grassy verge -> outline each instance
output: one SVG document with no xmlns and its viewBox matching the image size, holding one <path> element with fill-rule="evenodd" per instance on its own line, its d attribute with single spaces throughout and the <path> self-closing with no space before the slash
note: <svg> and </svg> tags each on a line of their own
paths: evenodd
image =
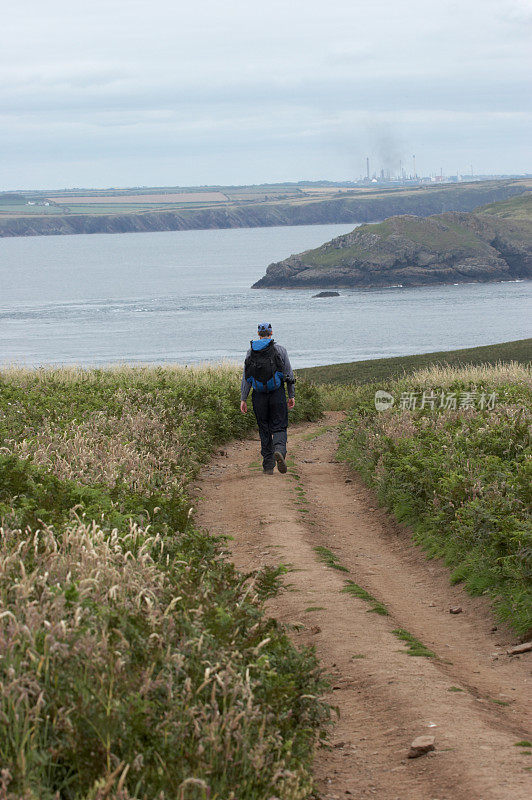
<svg viewBox="0 0 532 800">
<path fill-rule="evenodd" d="M 361 384 L 405 376 L 415 371 L 436 365 L 459 366 L 489 364 L 512 361 L 525 364 L 530 363 L 532 359 L 532 338 L 478 347 L 389 358 L 375 359 L 299 369 L 298 375 L 313 382 L 328 384 Z"/>
<path fill-rule="evenodd" d="M 0 375 L 0 745 L 2 773 L 0 793 L 5 798 L 80 800 L 150 798 L 278 798 L 298 800 L 310 792 L 309 768 L 315 741 L 323 732 L 329 712 L 317 698 L 324 686 L 313 651 L 293 647 L 280 626 L 263 614 L 263 600 L 278 587 L 278 577 L 270 572 L 241 576 L 224 557 L 224 543 L 195 528 L 187 485 L 214 448 L 230 437 L 244 435 L 253 428 L 253 419 L 238 412 L 238 374 L 232 369 L 126 369 L 7 371 Z M 321 409 L 315 390 L 299 383 L 297 419 L 317 418 Z"/>
<path fill-rule="evenodd" d="M 316 546 L 313 548 L 320 561 L 329 567 L 343 572 L 348 572 L 347 568 L 339 563 L 338 556 L 331 551 L 327 548 L 323 546 Z"/>
<path fill-rule="evenodd" d="M 371 608 L 367 611 L 376 613 L 382 616 L 387 616 L 389 612 L 384 604 L 376 599 L 362 587 L 357 584 L 352 580 L 348 580 L 345 585 L 342 591 L 366 602 L 371 605 Z"/>
<path fill-rule="evenodd" d="M 519 634 L 526 634 L 532 627 L 532 531 L 530 511 L 532 498 L 530 424 L 532 420 L 532 377 L 530 368 L 511 363 L 494 367 L 434 368 L 418 372 L 409 378 L 345 390 L 351 410 L 341 436 L 339 456 L 349 462 L 378 493 L 380 499 L 397 517 L 413 527 L 415 539 L 423 545 L 431 556 L 442 556 L 453 569 L 453 581 L 463 581 L 470 592 L 476 594 L 488 593 L 493 599 L 498 615 L 509 622 Z M 394 396 L 395 404 L 386 411 L 375 411 L 375 389 L 385 390 Z M 452 399 L 448 401 L 441 407 L 441 397 Z M 486 401 L 495 396 L 493 407 Z M 416 408 L 412 407 L 412 396 L 416 397 Z"/>
<path fill-rule="evenodd" d="M 407 648 L 406 653 L 411 656 L 416 657 L 436 658 L 436 654 L 424 645 L 421 641 L 404 629 L 394 629 L 392 632 L 397 638 L 406 643 Z"/>
</svg>

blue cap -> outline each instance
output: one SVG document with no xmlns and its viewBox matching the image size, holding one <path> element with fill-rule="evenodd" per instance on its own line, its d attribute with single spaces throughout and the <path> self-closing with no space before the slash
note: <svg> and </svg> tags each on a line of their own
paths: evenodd
<svg viewBox="0 0 532 800">
<path fill-rule="evenodd" d="M 271 333 L 272 331 L 272 327 L 271 323 L 265 322 L 263 322 L 258 324 L 258 332 L 261 333 Z"/>
</svg>

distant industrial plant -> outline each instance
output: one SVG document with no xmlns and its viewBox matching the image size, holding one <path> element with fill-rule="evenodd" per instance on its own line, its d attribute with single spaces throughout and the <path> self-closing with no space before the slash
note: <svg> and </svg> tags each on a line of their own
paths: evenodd
<svg viewBox="0 0 532 800">
<path fill-rule="evenodd" d="M 366 156 L 366 167 L 365 174 L 353 182 L 356 185 L 373 185 L 377 184 L 383 186 L 412 185 L 442 183 L 454 183 L 491 180 L 509 178 L 520 178 L 529 177 L 529 175 L 475 174 L 471 164 L 468 171 L 457 170 L 455 174 L 443 174 L 443 168 L 424 176 L 418 174 L 416 166 L 416 157 L 414 153 L 406 166 L 401 159 L 395 169 L 387 168 L 380 166 L 376 169 L 372 169 L 370 158 Z"/>
</svg>

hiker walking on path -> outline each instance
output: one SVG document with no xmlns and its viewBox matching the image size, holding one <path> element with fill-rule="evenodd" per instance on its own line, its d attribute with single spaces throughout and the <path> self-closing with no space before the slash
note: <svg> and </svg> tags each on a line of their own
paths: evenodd
<svg viewBox="0 0 532 800">
<path fill-rule="evenodd" d="M 253 387 L 252 402 L 253 408 L 258 425 L 261 443 L 261 452 L 263 459 L 263 473 L 273 476 L 275 463 L 280 473 L 287 473 L 286 461 L 288 410 L 295 407 L 295 380 L 286 349 L 273 341 L 272 323 L 259 323 L 258 328 L 258 340 L 252 340 L 246 356 L 241 386 L 241 413 L 247 413 L 247 397 Z M 285 382 L 288 390 L 288 403 L 285 391 Z"/>
</svg>

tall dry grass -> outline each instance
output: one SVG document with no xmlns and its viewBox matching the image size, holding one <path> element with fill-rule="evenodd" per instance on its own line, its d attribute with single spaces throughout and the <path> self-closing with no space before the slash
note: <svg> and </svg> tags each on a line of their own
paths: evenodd
<svg viewBox="0 0 532 800">
<path fill-rule="evenodd" d="M 133 400 L 120 391 L 116 394 L 121 406 L 120 415 L 98 411 L 88 413 L 85 419 L 71 421 L 61 428 L 46 418 L 38 428 L 28 426 L 23 429 L 21 438 L 6 441 L 4 448 L 23 459 L 30 458 L 33 463 L 46 468 L 63 480 L 73 480 L 85 485 L 102 484 L 111 488 L 121 484 L 135 492 L 145 492 L 154 487 L 162 487 L 166 490 L 183 485 L 191 471 L 195 470 L 199 463 L 190 439 L 190 434 L 193 412 L 180 403 L 174 410 L 171 423 L 167 421 L 166 409 L 155 396 Z M 201 429 L 193 431 L 195 435 L 201 435 Z"/>
<path fill-rule="evenodd" d="M 407 380 L 414 386 L 427 387 L 437 386 L 445 388 L 458 383 L 467 383 L 473 386 L 479 386 L 485 384 L 492 386 L 503 386 L 507 384 L 521 385 L 532 387 L 532 365 L 527 365 L 516 362 L 499 362 L 494 365 L 490 364 L 470 365 L 460 367 L 441 365 L 431 367 L 415 371 Z"/>
<path fill-rule="evenodd" d="M 501 362 L 494 364 L 468 365 L 464 366 L 436 365 L 414 371 L 410 374 L 397 378 L 385 379 L 371 385 L 374 391 L 378 388 L 388 391 L 440 388 L 445 389 L 458 384 L 472 388 L 488 385 L 494 388 L 509 385 L 532 387 L 532 366 L 515 362 Z M 350 410 L 356 403 L 361 389 L 359 385 L 344 383 L 324 383 L 316 387 L 325 408 L 334 411 Z"/>
<path fill-rule="evenodd" d="M 233 377 L 242 374 L 242 367 L 236 362 L 224 360 L 219 362 L 204 362 L 188 366 L 180 364 L 148 365 L 113 364 L 96 368 L 77 365 L 46 366 L 30 368 L 14 364 L 0 366 L 0 379 L 14 385 L 23 386 L 47 385 L 51 382 L 69 385 L 84 383 L 100 384 L 104 381 L 122 385 L 134 386 L 162 375 L 173 381 L 193 382 L 203 386 L 211 386 L 213 378 Z"/>
<path fill-rule="evenodd" d="M 0 740 L 3 766 L 7 766 L 20 796 L 50 798 L 55 785 L 60 797 L 92 797 L 103 784 L 116 789 L 123 777 L 140 798 L 150 789 L 167 798 L 177 797 L 192 776 L 210 790 L 210 797 L 248 797 L 272 795 L 302 799 L 309 787 L 305 768 L 287 770 L 283 737 L 270 726 L 273 709 L 262 703 L 264 666 L 270 666 L 268 625 L 258 617 L 242 638 L 238 632 L 216 644 L 217 620 L 212 620 L 209 584 L 196 585 L 184 564 L 175 564 L 176 551 L 171 543 L 132 524 L 127 533 L 102 531 L 96 524 L 71 524 L 59 533 L 49 528 L 33 531 L 0 530 L 0 651 L 2 658 L 0 714 L 4 727 Z M 254 584 L 241 585 L 234 599 L 243 604 L 258 602 Z"/>
<path fill-rule="evenodd" d="M 247 435 L 254 422 L 239 413 L 240 368 L 226 366 L 201 368 L 150 368 L 7 370 L 0 372 L 0 615 L 0 800 L 131 800 L 135 798 L 237 800 L 277 797 L 283 800 L 303 800 L 311 789 L 309 766 L 316 739 L 324 729 L 329 711 L 318 699 L 323 684 L 313 654 L 293 647 L 280 627 L 264 616 L 262 601 L 280 584 L 276 570 L 241 577 L 225 558 L 224 543 L 194 528 L 187 484 L 214 448 L 229 437 Z M 320 414 L 315 390 L 301 385 L 298 407 L 299 418 Z"/>
</svg>

